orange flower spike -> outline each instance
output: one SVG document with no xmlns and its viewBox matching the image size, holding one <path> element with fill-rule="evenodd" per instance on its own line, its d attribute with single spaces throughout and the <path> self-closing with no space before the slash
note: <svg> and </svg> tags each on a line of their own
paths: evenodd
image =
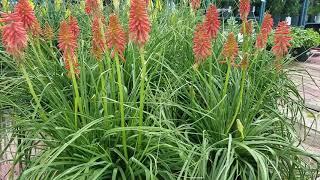
<svg viewBox="0 0 320 180">
<path fill-rule="evenodd" d="M 211 4 L 207 11 L 204 22 L 204 25 L 210 38 L 211 39 L 212 39 L 216 38 L 219 30 L 220 25 L 219 14 L 217 9 L 215 5 Z"/>
<path fill-rule="evenodd" d="M 195 29 L 193 41 L 193 50 L 195 58 L 195 64 L 199 64 L 200 62 L 204 60 L 210 56 L 212 52 L 211 45 L 211 40 L 206 30 L 206 27 L 202 24 L 198 24 Z"/>
<path fill-rule="evenodd" d="M 111 14 L 109 20 L 109 24 L 107 32 L 107 40 L 108 48 L 112 49 L 113 51 L 113 55 L 116 51 L 122 59 L 124 62 L 124 59 L 123 54 L 125 49 L 126 43 L 126 36 L 124 31 L 121 25 L 120 24 L 118 17 L 114 14 Z"/>
<path fill-rule="evenodd" d="M 15 19 L 15 14 L 10 14 L 5 16 L 7 24 L 2 27 L 2 32 L 1 30 L 2 36 L 2 43 L 6 50 L 9 54 L 15 57 L 19 57 L 27 46 L 27 33 L 22 22 L 18 21 L 8 21 Z"/>
<path fill-rule="evenodd" d="M 77 39 L 71 28 L 71 27 L 66 21 L 62 21 L 60 24 L 60 28 L 58 36 L 58 45 L 59 49 L 65 53 L 67 52 L 69 53 L 74 52 L 77 47 Z"/>
<path fill-rule="evenodd" d="M 240 12 L 240 18 L 243 20 L 241 21 L 246 21 L 248 16 L 250 12 L 250 0 L 240 0 L 239 10 Z"/>
<path fill-rule="evenodd" d="M 31 27 L 31 32 L 33 36 L 37 37 L 41 35 L 42 34 L 42 30 L 40 25 L 38 21 L 35 21 L 33 25 Z"/>
<path fill-rule="evenodd" d="M 129 15 L 129 36 L 132 41 L 140 46 L 145 46 L 143 45 L 147 42 L 151 28 L 151 27 L 149 19 L 147 12 L 147 8 L 145 0 L 131 0 L 131 3 Z"/>
<path fill-rule="evenodd" d="M 200 8 L 201 2 L 201 0 L 191 0 L 190 4 L 193 10 L 195 11 Z"/>
<path fill-rule="evenodd" d="M 102 31 L 104 28 L 105 30 L 105 21 L 103 16 L 95 16 L 92 23 L 92 51 L 96 58 L 100 60 L 103 53 L 104 53 L 106 45 L 106 39 L 105 35 Z"/>
<path fill-rule="evenodd" d="M 99 11 L 99 4 L 98 0 L 86 0 L 85 3 L 85 11 L 87 15 L 92 14 Z"/>
<path fill-rule="evenodd" d="M 30 4 L 29 0 L 19 0 L 19 1 L 16 6 L 15 5 L 14 12 L 19 16 L 20 16 L 22 22 L 26 30 L 27 29 L 32 28 L 33 25 L 36 21 L 36 17 L 33 9 L 31 4 Z"/>
<path fill-rule="evenodd" d="M 266 13 L 263 20 L 261 27 L 261 32 L 268 35 L 271 33 L 273 25 L 273 21 L 272 16 L 268 13 Z"/>
<path fill-rule="evenodd" d="M 75 54 L 75 50 L 77 47 L 77 39 L 70 24 L 69 25 L 66 21 L 62 21 L 60 24 L 60 28 L 58 36 L 58 46 L 59 48 L 63 53 L 64 60 L 65 64 L 65 68 L 68 70 L 70 70 L 70 66 L 69 62 L 72 62 L 73 64 L 74 71 L 77 75 L 79 72 L 77 59 Z"/>
<path fill-rule="evenodd" d="M 269 34 L 271 33 L 273 25 L 273 20 L 271 15 L 267 13 L 265 15 L 262 23 L 260 32 L 257 36 L 256 43 L 256 47 L 260 49 L 261 49 L 265 48 L 267 43 Z"/>
<path fill-rule="evenodd" d="M 45 39 L 48 40 L 53 40 L 54 36 L 54 33 L 52 28 L 47 21 L 46 23 L 43 30 L 42 34 Z"/>
<path fill-rule="evenodd" d="M 77 39 L 79 35 L 80 34 L 80 30 L 78 24 L 78 22 L 76 18 L 72 16 L 70 16 L 69 19 L 69 24 L 72 32 Z"/>
<path fill-rule="evenodd" d="M 241 26 L 240 32 L 241 34 L 250 35 L 252 34 L 253 28 L 252 21 L 247 21 L 247 20 L 243 23 L 245 23 L 245 27 L 243 26 Z"/>
<path fill-rule="evenodd" d="M 234 60 L 238 53 L 238 45 L 234 34 L 231 31 L 228 36 L 226 41 L 223 47 L 222 55 L 226 58 L 229 58 L 232 64 L 233 62 L 234 64 Z"/>
<path fill-rule="evenodd" d="M 282 57 L 287 53 L 288 53 L 288 49 L 291 45 L 289 41 L 293 38 L 290 37 L 290 27 L 285 21 L 281 21 L 283 22 L 280 22 L 276 30 L 275 29 L 274 41 L 274 45 L 272 49 L 273 52 L 277 58 L 281 58 Z"/>
</svg>

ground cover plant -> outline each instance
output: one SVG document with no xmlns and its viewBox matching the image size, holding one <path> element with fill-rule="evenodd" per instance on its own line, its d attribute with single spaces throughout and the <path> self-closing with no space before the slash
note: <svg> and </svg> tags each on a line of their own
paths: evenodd
<svg viewBox="0 0 320 180">
<path fill-rule="evenodd" d="M 292 179 L 314 179 L 318 172 L 318 157 L 298 148 L 300 140 L 296 135 L 294 127 L 297 123 L 303 123 L 303 102 L 293 83 L 287 76 L 286 64 L 290 63 L 290 27 L 284 22 L 280 22 L 274 33 L 273 47 L 269 50 L 265 47 L 274 24 L 271 15 L 266 14 L 261 26 L 247 19 L 250 9 L 250 0 L 240 0 L 239 5 L 241 22 L 220 22 L 216 5 L 212 4 L 206 9 L 200 9 L 200 1 L 191 1 L 190 6 L 184 3 L 168 11 L 158 0 L 154 5 L 143 0 L 136 0 L 105 6 L 99 1 L 87 0 L 78 4 L 62 4 L 58 1 L 35 7 L 27 0 L 20 0 L 14 8 L 5 7 L 1 20 L 2 24 L 0 103 L 0 109 L 10 115 L 11 125 L 6 127 L 6 132 L 12 133 L 12 142 L 17 142 L 17 152 L 11 163 L 22 167 L 19 179 Z M 13 178 L 13 167 L 7 176 Z"/>
</svg>

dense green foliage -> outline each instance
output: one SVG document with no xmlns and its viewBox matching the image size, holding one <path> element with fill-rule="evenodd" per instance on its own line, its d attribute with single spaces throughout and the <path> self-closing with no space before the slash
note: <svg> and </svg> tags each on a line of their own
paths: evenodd
<svg viewBox="0 0 320 180">
<path fill-rule="evenodd" d="M 121 63 L 122 81 L 124 96 L 124 107 L 126 127 L 120 127 L 119 95 L 115 60 L 104 60 L 104 71 L 100 72 L 97 60 L 92 56 L 90 19 L 76 5 L 71 11 L 79 21 L 81 32 L 78 53 L 80 73 L 77 83 L 80 95 L 82 111 L 75 118 L 74 101 L 74 84 L 64 68 L 61 54 L 56 46 L 56 39 L 49 42 L 41 38 L 31 40 L 23 61 L 17 62 L 2 49 L 0 53 L 0 111 L 10 113 L 12 125 L 6 128 L 18 139 L 18 150 L 13 162 L 24 164 L 20 179 L 206 179 L 228 180 L 239 179 L 315 179 L 318 167 L 316 157 L 298 147 L 299 139 L 296 135 L 294 127 L 296 123 L 303 123 L 303 102 L 293 83 L 287 76 L 288 70 L 277 71 L 274 67 L 274 57 L 269 50 L 256 51 L 253 37 L 247 50 L 250 54 L 243 91 L 244 97 L 240 98 L 242 72 L 240 68 L 232 68 L 226 95 L 222 93 L 226 77 L 227 65 L 222 63 L 221 52 L 228 32 L 238 33 L 240 28 L 237 24 L 224 24 L 218 37 L 213 44 L 213 55 L 196 70 L 192 68 L 194 61 L 192 49 L 193 28 L 201 18 L 200 13 L 194 17 L 188 8 L 179 7 L 176 11 L 160 11 L 152 19 L 152 30 L 149 41 L 145 47 L 147 66 L 147 71 L 142 133 L 143 137 L 141 147 L 137 146 L 140 77 L 141 69 L 139 50 L 132 43 L 128 44 L 125 54 L 126 62 Z M 37 11 L 41 24 L 48 22 L 57 32 L 59 23 L 64 17 L 64 9 L 58 12 L 49 7 L 45 12 Z M 125 130 L 127 136 L 128 158 L 124 154 L 121 133 Z M 30 92 L 30 86 L 26 83 L 29 77 L 35 92 L 41 103 L 39 105 Z M 100 82 L 102 77 L 106 77 L 107 96 L 103 95 Z M 102 101 L 106 97 L 110 110 L 106 117 L 103 112 Z M 127 13 L 121 13 L 122 24 L 127 27 Z M 284 62 L 283 68 L 290 62 L 289 56 Z M 241 51 L 237 61 L 243 58 Z M 309 164 L 310 159 L 314 160 L 315 164 Z M 236 112 L 238 103 L 241 108 Z M 37 153 L 33 153 L 33 149 L 38 149 Z M 23 73 L 25 67 L 27 76 Z M 127 12 L 125 5 L 123 12 Z"/>
</svg>

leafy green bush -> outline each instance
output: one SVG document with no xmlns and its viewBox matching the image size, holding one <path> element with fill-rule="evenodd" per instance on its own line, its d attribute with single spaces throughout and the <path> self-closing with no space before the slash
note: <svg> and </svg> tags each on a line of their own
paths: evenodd
<svg viewBox="0 0 320 180">
<path fill-rule="evenodd" d="M 249 64 L 240 68 L 223 63 L 222 49 L 229 32 L 238 33 L 240 28 L 238 24 L 230 24 L 222 28 L 213 44 L 212 56 L 197 69 L 192 68 L 194 61 L 192 47 L 193 29 L 202 16 L 191 14 L 189 8 L 181 7 L 174 12 L 162 11 L 152 18 L 152 30 L 149 41 L 145 48 L 145 57 L 148 75 L 142 79 L 145 83 L 145 105 L 143 109 L 143 125 L 139 126 L 139 109 L 142 96 L 139 93 L 142 70 L 140 60 L 142 54 L 130 41 L 124 54 L 126 61 L 119 65 L 116 58 L 111 59 L 108 54 L 99 62 L 91 53 L 91 20 L 76 4 L 70 11 L 78 18 L 81 30 L 77 53 L 80 71 L 79 78 L 69 78 L 62 62 L 63 56 L 57 48 L 57 37 L 51 41 L 43 38 L 30 38 L 29 46 L 24 54 L 23 61 L 17 62 L 2 49 L 0 56 L 1 71 L 0 80 L 0 107 L 11 111 L 12 126 L 6 127 L 18 140 L 17 152 L 12 163 L 24 165 L 19 179 L 220 179 L 315 179 L 318 167 L 309 164 L 309 159 L 317 160 L 314 155 L 306 152 L 298 147 L 294 126 L 298 122 L 303 124 L 303 102 L 294 84 L 288 77 L 289 70 L 275 68 L 275 56 L 266 49 L 256 50 L 255 39 L 251 36 L 240 47 L 239 55 L 235 59 L 235 63 L 242 62 L 246 56 Z M 42 24 L 48 23 L 56 28 L 67 10 L 63 9 L 57 11 L 48 8 L 48 13 L 38 17 Z M 127 26 L 128 17 L 127 13 L 120 13 L 121 21 Z M 127 155 L 124 149 L 123 132 L 126 134 Z M 109 109 L 107 114 L 103 106 L 106 100 Z M 141 132 L 143 138 L 139 146 L 138 137 Z M 280 62 L 285 66 L 291 59 Z M 110 12 L 108 8 L 104 13 L 106 18 Z M 124 114 L 125 126 L 120 123 Z M 123 6 L 124 12 L 129 7 Z"/>
<path fill-rule="evenodd" d="M 320 46 L 320 34 L 312 29 L 305 29 L 293 27 L 292 30 L 291 34 L 293 38 L 292 43 L 292 47 L 295 48 L 301 47 L 305 47 L 307 48 Z"/>
</svg>

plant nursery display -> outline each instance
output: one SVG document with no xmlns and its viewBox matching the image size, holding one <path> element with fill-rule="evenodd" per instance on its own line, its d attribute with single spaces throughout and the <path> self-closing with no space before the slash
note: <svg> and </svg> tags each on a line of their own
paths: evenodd
<svg viewBox="0 0 320 180">
<path fill-rule="evenodd" d="M 250 0 L 242 0 L 235 2 L 239 7 L 240 19 L 239 23 L 223 22 L 219 19 L 218 4 L 211 4 L 204 10 L 200 0 L 183 1 L 174 8 L 165 8 L 166 2 L 161 0 L 149 1 L 142 0 L 116 1 L 106 5 L 99 0 L 88 0 L 78 3 L 55 1 L 37 5 L 27 0 L 19 0 L 13 7 L 3 6 L 1 17 L 0 88 L 0 115 L 7 115 L 6 126 L 1 126 L 1 136 L 10 136 L 10 141 L 0 152 L 1 157 L 13 142 L 16 146 L 16 152 L 10 161 L 11 167 L 6 177 L 14 179 L 126 179 L 206 179 L 210 180 L 249 179 L 265 180 L 270 179 L 314 179 L 318 176 L 319 157 L 299 147 L 301 140 L 295 132 L 295 125 L 304 123 L 304 104 L 293 82 L 289 79 L 287 65 L 294 59 L 288 53 L 294 41 L 290 26 L 282 20 L 274 30 L 273 17 L 266 12 L 261 25 L 248 19 L 250 11 Z M 271 48 L 267 48 L 268 41 L 272 41 Z M 19 167 L 18 176 L 13 172 Z"/>
</svg>

